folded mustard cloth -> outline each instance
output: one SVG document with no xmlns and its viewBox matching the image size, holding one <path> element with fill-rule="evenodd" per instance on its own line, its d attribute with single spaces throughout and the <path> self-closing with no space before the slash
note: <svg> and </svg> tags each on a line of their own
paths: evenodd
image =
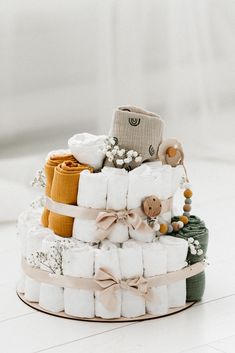
<svg viewBox="0 0 235 353">
<path fill-rule="evenodd" d="M 159 146 L 162 141 L 163 130 L 164 126 L 163 120 L 157 115 L 153 113 L 149 112 L 137 107 L 131 106 L 123 106 L 115 109 L 112 125 L 110 131 L 108 135 L 113 137 L 119 147 L 128 150 L 133 150 L 139 153 L 142 157 L 142 162 L 148 160 L 153 160 L 157 158 L 157 154 Z M 110 163 L 106 160 L 104 165 L 110 165 Z"/>
<path fill-rule="evenodd" d="M 79 180 L 80 174 L 83 170 L 87 169 L 93 172 L 93 168 L 92 168 L 87 165 L 82 165 L 77 162 L 69 161 L 65 161 L 56 167 L 54 171 L 54 175 L 51 190 L 51 197 L 54 201 L 72 205 L 77 205 L 77 199 Z M 49 217 L 49 228 L 53 230 L 56 234 L 65 237 L 71 237 L 72 233 L 74 218 L 57 214 L 53 212 L 50 212 Z"/>
<path fill-rule="evenodd" d="M 49 197 L 51 196 L 51 191 L 52 183 L 54 175 L 54 171 L 55 167 L 62 163 L 64 161 L 69 160 L 74 162 L 78 162 L 77 161 L 72 154 L 65 154 L 63 155 L 54 155 L 49 158 L 46 163 L 44 167 L 44 170 L 46 178 L 46 182 L 45 195 Z M 47 209 L 45 207 L 41 218 L 41 222 L 44 227 L 48 227 L 48 220 L 50 211 Z"/>
</svg>

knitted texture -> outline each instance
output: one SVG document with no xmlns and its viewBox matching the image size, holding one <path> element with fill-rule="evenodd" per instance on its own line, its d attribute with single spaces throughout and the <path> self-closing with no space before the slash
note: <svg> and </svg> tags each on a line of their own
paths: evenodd
<svg viewBox="0 0 235 353">
<path fill-rule="evenodd" d="M 189 264 L 193 264 L 197 262 L 201 261 L 205 258 L 207 250 L 208 244 L 208 230 L 205 226 L 205 223 L 195 216 L 189 216 L 189 223 L 179 230 L 179 232 L 173 233 L 175 236 L 186 240 L 187 242 L 190 237 L 194 238 L 194 240 L 198 240 L 200 244 L 203 251 L 203 255 L 192 255 L 189 250 L 187 257 L 187 261 Z M 204 293 L 205 287 L 205 272 L 203 272 L 186 280 L 187 290 L 187 301 L 200 301 Z M 179 219 L 175 217 L 172 221 L 176 221 Z"/>
<path fill-rule="evenodd" d="M 46 178 L 46 182 L 45 195 L 49 197 L 51 196 L 51 189 L 54 175 L 54 171 L 55 167 L 62 163 L 64 161 L 69 160 L 74 162 L 78 162 L 77 161 L 71 154 L 67 154 L 65 155 L 61 155 L 51 156 L 47 161 L 44 167 L 44 170 Z M 50 211 L 48 209 L 44 208 L 41 219 L 41 222 L 44 227 L 48 227 L 49 221 L 49 215 Z"/>
<path fill-rule="evenodd" d="M 117 145 L 121 148 L 128 150 L 133 150 L 138 152 L 142 157 L 142 161 L 153 160 L 157 158 L 157 154 L 159 146 L 162 141 L 163 127 L 164 124 L 162 120 L 159 116 L 155 114 L 141 109 L 136 107 L 130 106 L 124 106 L 118 108 L 114 113 L 113 121 L 109 135 L 114 137 Z M 112 165 L 112 163 L 106 160 L 104 165 Z"/>
<path fill-rule="evenodd" d="M 72 205 L 77 205 L 77 199 L 79 180 L 80 174 L 83 170 L 87 169 L 92 172 L 93 170 L 91 167 L 74 162 L 70 161 L 66 161 L 57 166 L 54 171 L 54 176 L 51 189 L 51 197 L 54 201 Z M 50 212 L 49 217 L 49 228 L 53 230 L 56 234 L 65 237 L 71 237 L 72 233 L 74 218 Z"/>
</svg>

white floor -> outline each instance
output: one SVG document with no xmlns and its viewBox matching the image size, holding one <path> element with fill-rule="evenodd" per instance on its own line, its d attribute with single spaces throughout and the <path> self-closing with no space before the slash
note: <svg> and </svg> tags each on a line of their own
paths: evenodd
<svg viewBox="0 0 235 353">
<path fill-rule="evenodd" d="M 1 246 L 0 251 L 0 353 L 30 353 L 34 352 L 63 353 L 83 352 L 102 353 L 148 353 L 216 353 L 220 352 L 229 353 L 235 353 L 235 233 L 234 229 L 235 201 L 235 166 L 218 162 L 204 161 L 195 161 L 188 164 L 189 174 L 193 183 L 194 197 L 194 213 L 202 217 L 206 222 L 210 230 L 209 260 L 210 264 L 207 270 L 207 286 L 203 301 L 188 310 L 170 317 L 138 323 L 115 324 L 109 323 L 93 323 L 65 320 L 39 313 L 28 307 L 19 300 L 15 293 L 15 287 L 19 272 L 19 265 L 20 257 L 15 222 L 9 221 L 11 217 L 7 215 L 1 218 L 0 229 Z M 2 186 L 1 193 L 10 197 L 11 202 L 16 204 L 16 208 L 21 206 L 23 201 L 19 197 L 15 197 L 10 178 L 6 174 L 5 179 L 0 180 Z M 7 214 L 1 199 L 1 212 Z"/>
</svg>

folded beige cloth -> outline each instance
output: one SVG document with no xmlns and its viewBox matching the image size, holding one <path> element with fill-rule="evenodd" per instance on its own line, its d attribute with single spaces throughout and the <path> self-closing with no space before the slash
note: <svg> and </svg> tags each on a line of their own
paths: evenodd
<svg viewBox="0 0 235 353">
<path fill-rule="evenodd" d="M 137 107 L 131 106 L 123 106 L 116 109 L 114 113 L 113 121 L 109 135 L 113 137 L 120 148 L 137 151 L 142 157 L 142 162 L 148 160 L 152 160 L 156 159 L 159 146 L 162 141 L 162 137 L 164 124 L 162 119 L 157 115 L 153 113 L 149 112 Z M 112 165 L 106 159 L 105 165 Z"/>
</svg>

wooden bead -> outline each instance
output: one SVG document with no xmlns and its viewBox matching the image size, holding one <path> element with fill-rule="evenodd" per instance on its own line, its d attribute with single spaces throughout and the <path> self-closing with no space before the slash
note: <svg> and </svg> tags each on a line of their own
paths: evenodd
<svg viewBox="0 0 235 353">
<path fill-rule="evenodd" d="M 179 224 L 177 222 L 173 222 L 172 225 L 174 231 L 177 232 L 179 229 Z"/>
<path fill-rule="evenodd" d="M 170 157 L 175 157 L 177 152 L 177 148 L 176 150 L 174 147 L 170 147 L 166 150 L 166 154 Z"/>
<path fill-rule="evenodd" d="M 184 216 L 180 216 L 179 218 L 180 222 L 181 220 L 185 225 L 188 224 L 189 220 L 188 217 Z"/>
<path fill-rule="evenodd" d="M 159 199 L 155 196 L 154 195 L 147 197 L 143 202 L 143 209 L 146 216 L 151 218 L 155 217 L 160 214 L 161 210 L 161 203 Z"/>
<path fill-rule="evenodd" d="M 166 224 L 160 224 L 160 227 L 159 232 L 163 234 L 166 234 L 168 230 L 168 225 Z"/>
<path fill-rule="evenodd" d="M 191 210 L 191 205 L 187 204 L 186 203 L 183 207 L 183 210 L 186 212 L 190 212 Z"/>
<path fill-rule="evenodd" d="M 189 198 L 186 198 L 185 200 L 185 204 L 191 204 L 192 202 L 193 201 Z"/>
<path fill-rule="evenodd" d="M 184 196 L 187 198 L 191 198 L 193 194 L 191 190 L 190 189 L 186 189 L 184 192 Z"/>
<path fill-rule="evenodd" d="M 190 213 L 188 212 L 184 212 L 183 215 L 189 218 L 190 217 Z"/>
</svg>

